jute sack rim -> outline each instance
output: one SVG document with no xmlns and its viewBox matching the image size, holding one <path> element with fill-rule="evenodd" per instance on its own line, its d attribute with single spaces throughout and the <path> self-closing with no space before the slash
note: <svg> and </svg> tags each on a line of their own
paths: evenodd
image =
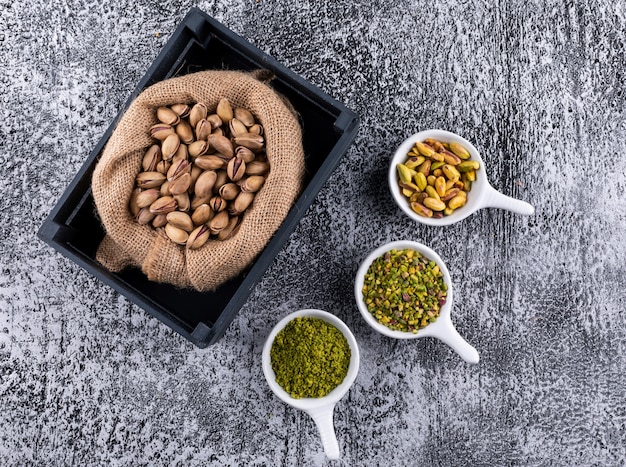
<svg viewBox="0 0 626 467">
<path fill-rule="evenodd" d="M 109 269 L 120 270 L 130 265 L 140 267 L 150 280 L 170 283 L 179 287 L 192 287 L 201 291 L 214 289 L 246 268 L 262 250 L 282 223 L 300 191 L 304 169 L 304 155 L 301 132 L 297 118 L 285 102 L 271 87 L 256 79 L 255 74 L 233 71 L 204 71 L 159 82 L 147 88 L 136 97 L 122 116 L 105 147 L 94 171 L 92 183 L 95 204 L 107 235 L 98 252 L 97 259 Z M 110 178 L 124 172 L 137 174 L 141 169 L 141 160 L 146 149 L 154 142 L 146 131 L 157 122 L 154 110 L 160 106 L 182 103 L 204 102 L 212 110 L 217 104 L 215 98 L 207 98 L 215 88 L 235 106 L 248 108 L 263 126 L 270 169 L 265 185 L 259 192 L 251 208 L 246 213 L 236 235 L 225 241 L 211 240 L 200 250 L 187 250 L 170 242 L 163 232 L 135 222 L 127 206 L 134 187 L 134 176 L 112 183 Z M 206 251 L 217 248 L 227 249 L 231 252 L 227 266 L 206 264 Z M 130 138 L 124 131 L 138 121 L 143 122 L 141 126 L 144 130 Z M 112 198 L 122 201 L 115 203 L 108 202 Z M 263 247 L 249 248 L 261 243 Z M 172 89 L 176 99 L 172 101 Z M 273 209 L 268 213 L 268 206 Z"/>
</svg>

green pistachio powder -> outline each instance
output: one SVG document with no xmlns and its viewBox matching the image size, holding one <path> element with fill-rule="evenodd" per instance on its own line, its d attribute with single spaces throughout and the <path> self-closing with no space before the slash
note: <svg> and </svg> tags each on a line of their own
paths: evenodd
<svg viewBox="0 0 626 467">
<path fill-rule="evenodd" d="M 336 327 L 319 318 L 311 317 L 297 317 L 292 320 L 276 335 L 270 351 L 271 365 L 276 375 L 276 381 L 291 397 L 298 399 L 307 397 L 316 398 L 325 396 L 329 393 L 343 381 L 347 374 L 351 356 L 351 350 L 345 337 Z"/>
<path fill-rule="evenodd" d="M 441 308 L 446 302 L 448 288 L 438 265 L 433 261 L 425 257 L 419 252 L 409 249 L 393 249 L 373 261 L 365 276 L 362 292 L 364 300 L 369 312 L 382 324 L 393 330 L 416 333 L 422 328 L 435 321 L 439 315 Z"/>
</svg>

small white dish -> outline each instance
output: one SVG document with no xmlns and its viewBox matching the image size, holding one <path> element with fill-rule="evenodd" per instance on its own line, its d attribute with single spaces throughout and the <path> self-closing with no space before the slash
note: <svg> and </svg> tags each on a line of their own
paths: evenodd
<svg viewBox="0 0 626 467">
<path fill-rule="evenodd" d="M 333 423 L 333 413 L 336 403 L 344 396 L 355 381 L 359 369 L 360 357 L 357 342 L 349 328 L 337 317 L 325 311 L 314 309 L 305 309 L 297 311 L 286 316 L 272 329 L 265 343 L 262 354 L 262 366 L 265 377 L 270 388 L 282 401 L 298 409 L 302 410 L 312 417 L 318 428 L 325 453 L 329 459 L 340 459 L 340 453 Z M 342 383 L 325 396 L 320 398 L 311 398 L 293 399 L 276 381 L 276 376 L 271 364 L 270 351 L 276 335 L 293 319 L 302 316 L 319 318 L 334 326 L 344 335 L 350 347 L 351 357 L 347 374 Z"/>
<path fill-rule="evenodd" d="M 421 223 L 433 226 L 440 226 L 449 225 L 464 219 L 480 209 L 489 207 L 505 209 L 523 215 L 533 215 L 534 207 L 528 203 L 505 195 L 494 189 L 489 183 L 487 176 L 487 169 L 480 154 L 473 144 L 464 138 L 452 132 L 441 130 L 426 130 L 415 134 L 404 141 L 397 149 L 391 161 L 388 176 L 389 185 L 393 198 L 401 209 L 411 218 Z M 456 142 L 464 146 L 470 154 L 472 159 L 480 162 L 480 168 L 477 172 L 476 180 L 469 191 L 466 205 L 454 211 L 451 215 L 440 218 L 430 218 L 419 215 L 412 210 L 407 198 L 403 195 L 398 184 L 397 165 L 405 161 L 409 152 L 416 142 L 422 142 L 429 137 L 442 142 Z"/>
<path fill-rule="evenodd" d="M 370 253 L 362 262 L 357 272 L 355 282 L 355 299 L 360 312 L 364 319 L 373 329 L 386 336 L 398 339 L 411 339 L 427 337 L 434 337 L 447 344 L 466 362 L 474 364 L 479 362 L 479 355 L 476 349 L 469 344 L 457 331 L 451 320 L 451 312 L 453 301 L 453 288 L 449 272 L 445 264 L 438 254 L 428 247 L 420 243 L 412 241 L 394 241 L 381 246 Z M 367 308 L 362 295 L 362 290 L 366 273 L 373 261 L 392 249 L 411 249 L 419 252 L 429 259 L 434 261 L 438 264 L 448 288 L 446 302 L 440 309 L 440 313 L 436 321 L 417 331 L 417 333 L 393 330 L 377 321 Z"/>
</svg>

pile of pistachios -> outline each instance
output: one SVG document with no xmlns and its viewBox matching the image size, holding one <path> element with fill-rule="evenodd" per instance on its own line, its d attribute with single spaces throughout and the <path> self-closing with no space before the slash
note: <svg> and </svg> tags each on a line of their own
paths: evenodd
<svg viewBox="0 0 626 467">
<path fill-rule="evenodd" d="M 369 267 L 365 275 L 362 291 L 363 299 L 369 311 L 378 322 L 393 330 L 417 333 L 419 329 L 424 327 L 436 320 L 440 313 L 441 307 L 446 303 L 448 287 L 442 272 L 436 262 L 424 256 L 420 252 L 410 249 L 393 249 L 375 259 Z"/>
<path fill-rule="evenodd" d="M 159 123 L 150 128 L 150 135 L 156 142 L 146 150 L 142 163 L 142 171 L 136 176 L 136 186 L 130 198 L 130 211 L 139 224 L 151 224 L 156 229 L 163 228 L 171 241 L 192 249 L 200 248 L 211 238 L 226 240 L 234 235 L 246 210 L 251 206 L 256 194 L 263 185 L 270 167 L 266 156 L 263 129 L 248 109 L 234 108 L 227 99 L 221 99 L 214 113 L 209 113 L 209 108 L 204 103 L 178 104 L 157 108 L 156 113 Z"/>
<path fill-rule="evenodd" d="M 476 172 L 480 166 L 478 161 L 470 159 L 470 154 L 461 144 L 454 142 L 447 143 L 430 138 L 422 142 L 416 142 L 407 155 L 406 161 L 397 165 L 398 181 L 402 194 L 408 198 L 412 210 L 420 216 L 438 218 L 452 214 L 455 210 L 465 205 L 472 184 L 476 179 Z"/>
</svg>

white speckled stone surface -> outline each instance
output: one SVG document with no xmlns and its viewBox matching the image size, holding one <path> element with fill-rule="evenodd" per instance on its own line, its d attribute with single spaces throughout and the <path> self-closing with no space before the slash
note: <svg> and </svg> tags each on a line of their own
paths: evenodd
<svg viewBox="0 0 626 467">
<path fill-rule="evenodd" d="M 362 365 L 354 387 L 335 409 L 335 426 L 343 459 L 331 465 L 611 465 L 626 463 L 626 102 L 626 7 L 620 1 L 551 2 L 409 1 L 155 1 L 0 0 L 0 179 L 3 185 L 0 200 L 0 461 L 1 465 L 177 465 L 323 465 L 327 463 L 313 420 L 278 401 L 267 387 L 259 364 L 263 342 L 273 325 L 289 311 L 313 306 L 335 313 L 351 327 L 360 345 Z M 219 343 L 201 351 L 36 238 L 36 231 L 191 5 L 200 8 L 361 115 L 358 138 Z M 448 264 L 455 286 L 454 322 L 481 354 L 481 362 L 473 367 L 435 340 L 397 342 L 373 333 L 362 320 L 353 301 L 352 280 L 361 259 L 378 244 L 395 239 L 416 239 L 436 249 Z M 482 152 L 494 187 L 533 204 L 537 213 L 529 218 L 489 209 L 446 229 L 417 226 L 393 206 L 385 185 L 386 167 L 394 147 L 410 134 L 425 128 L 446 128 L 470 138 Z"/>
</svg>

